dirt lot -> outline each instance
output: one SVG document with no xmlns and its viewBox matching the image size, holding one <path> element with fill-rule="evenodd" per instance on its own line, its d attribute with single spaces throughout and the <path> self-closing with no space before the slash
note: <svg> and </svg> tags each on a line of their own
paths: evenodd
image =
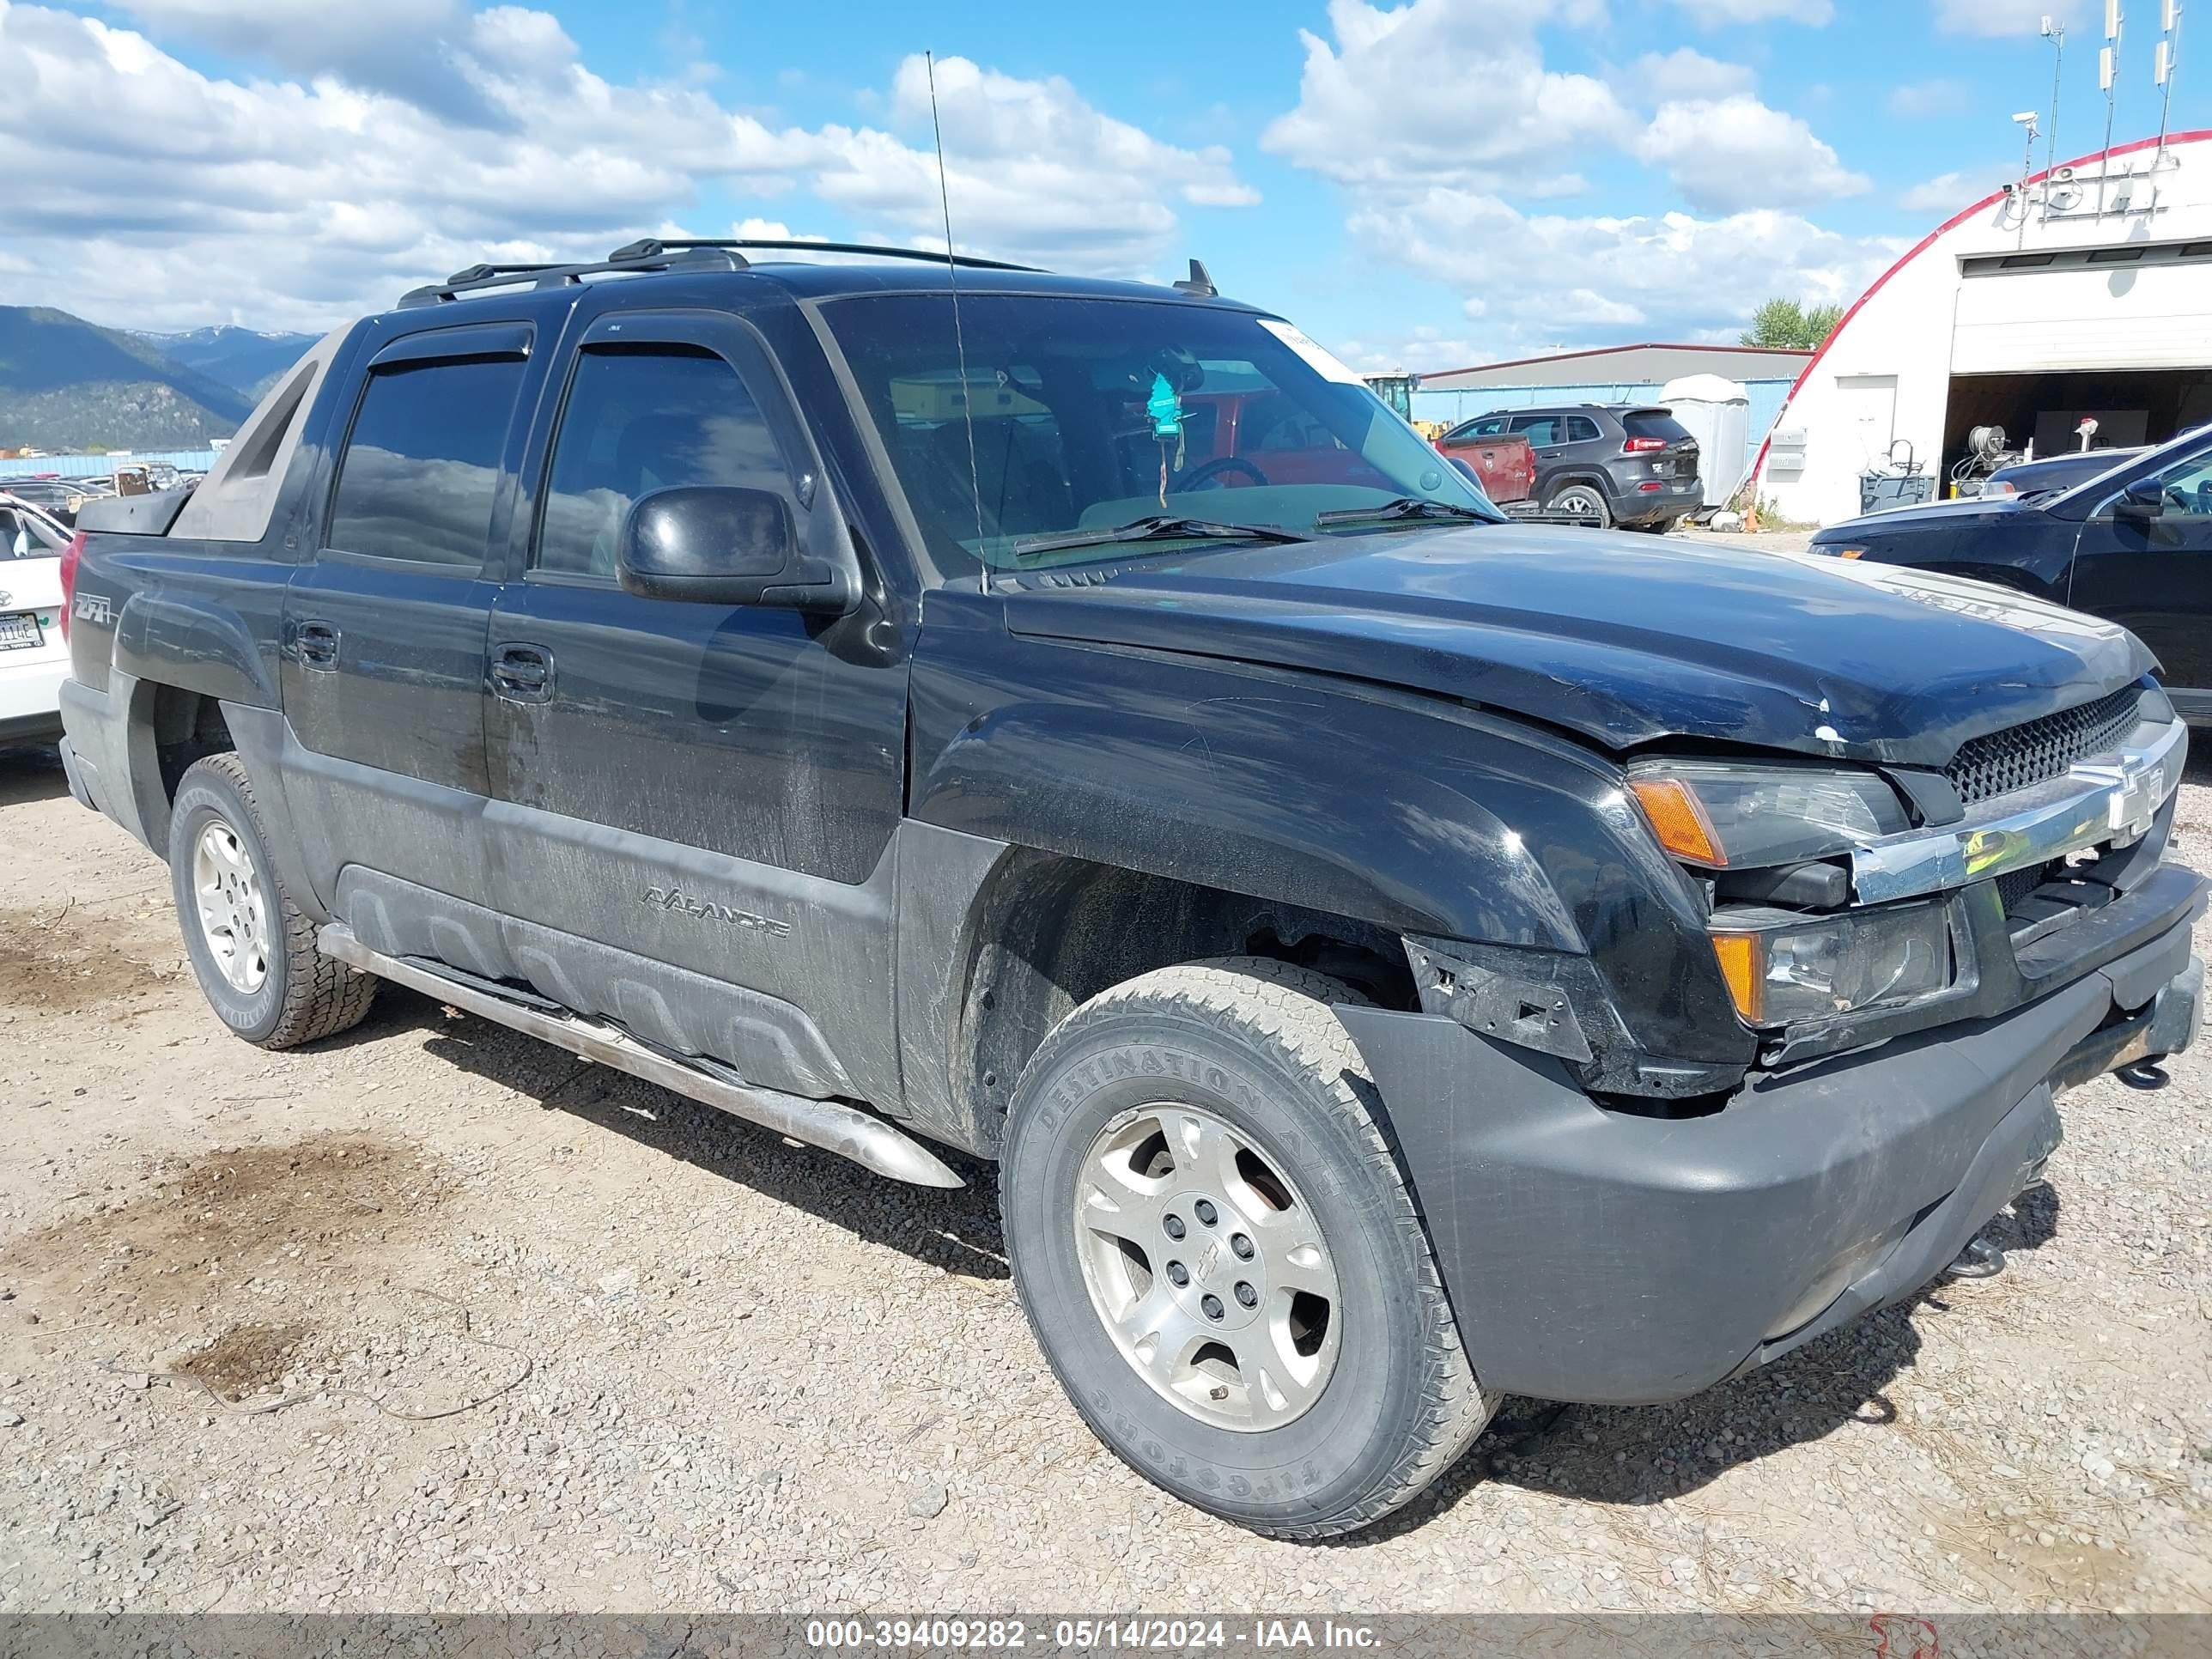
<svg viewBox="0 0 2212 1659">
<path fill-rule="evenodd" d="M 2212 1609 L 2212 1060 L 2193 1053 L 2156 1089 L 2104 1079 L 2066 1097 L 2067 1140 L 2044 1188 L 1992 1231 L 2013 1265 L 1995 1281 L 1950 1285 L 1694 1401 L 1671 1408 L 1547 1410 L 1519 1401 L 1430 1497 L 1368 1537 L 1325 1549 L 1263 1542 L 1164 1499 L 1097 1445 L 1055 1389 L 1013 1305 L 986 1170 L 961 1194 L 907 1189 L 391 987 L 362 1029 L 312 1050 L 272 1057 L 222 1032 L 184 968 L 163 866 L 68 797 L 50 753 L 0 756 L 0 1609 Z M 2212 857 L 2212 769 L 2198 765 L 2185 798 L 2184 858 Z"/>
</svg>

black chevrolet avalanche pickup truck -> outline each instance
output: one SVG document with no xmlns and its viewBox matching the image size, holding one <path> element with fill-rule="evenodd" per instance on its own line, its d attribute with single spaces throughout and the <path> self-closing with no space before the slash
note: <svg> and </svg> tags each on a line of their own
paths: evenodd
<svg viewBox="0 0 2212 1659">
<path fill-rule="evenodd" d="M 1015 1285 L 1042 1351 L 1091 1427 L 1140 1473 L 1188 1502 L 1285 1538 L 1346 1533 L 1407 1503 L 1468 1446 L 1504 1393 L 1586 1403 L 1670 1401 L 1763 1364 L 1943 1273 L 2058 1148 L 2057 1090 L 2185 1048 L 2198 1024 L 2200 878 L 2165 859 L 2187 743 L 2146 650 L 2126 629 L 1975 582 L 1858 563 L 1514 523 L 1306 335 L 1192 278 L 1164 289 L 908 256 L 833 264 L 757 244 L 645 243 L 591 266 L 475 268 L 327 337 L 276 385 L 196 491 L 88 505 L 69 556 L 65 763 L 73 793 L 167 858 L 188 954 L 216 1013 L 244 1039 L 277 1048 L 345 1030 L 387 978 L 908 1181 L 950 1187 L 994 1159 Z"/>
</svg>

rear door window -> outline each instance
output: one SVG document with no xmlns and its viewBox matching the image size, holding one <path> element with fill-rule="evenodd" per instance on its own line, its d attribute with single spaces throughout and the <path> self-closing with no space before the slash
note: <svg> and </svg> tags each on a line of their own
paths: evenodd
<svg viewBox="0 0 2212 1659">
<path fill-rule="evenodd" d="M 1511 422 L 1511 430 L 1525 434 L 1532 445 L 1540 447 L 1559 444 L 1564 441 L 1561 434 L 1564 423 L 1557 416 L 1517 416 Z"/>
<path fill-rule="evenodd" d="M 1601 440 L 1601 434 L 1596 422 L 1586 416 L 1568 416 L 1566 422 L 1566 441 L 1573 443 L 1593 442 Z"/>
<path fill-rule="evenodd" d="M 482 568 L 508 430 L 527 365 L 518 357 L 398 365 L 371 374 L 341 463 L 325 543 L 331 550 L 466 573 Z"/>
</svg>

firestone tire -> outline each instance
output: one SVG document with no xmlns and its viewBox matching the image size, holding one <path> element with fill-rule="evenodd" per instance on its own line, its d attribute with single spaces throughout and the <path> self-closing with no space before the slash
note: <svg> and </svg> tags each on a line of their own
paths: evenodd
<svg viewBox="0 0 2212 1659">
<path fill-rule="evenodd" d="M 1001 1161 L 1001 1212 L 1017 1292 L 1047 1360 L 1092 1431 L 1137 1472 L 1183 1501 L 1269 1536 L 1306 1540 L 1347 1534 L 1373 1523 L 1416 1497 L 1474 1442 L 1502 1397 L 1477 1385 L 1362 1056 L 1328 1005 L 1360 1000 L 1337 981 L 1264 958 L 1232 958 L 1154 970 L 1092 998 L 1057 1026 L 1023 1071 Z M 1095 1234 L 1096 1148 L 1127 1120 L 1186 1106 L 1274 1170 L 1322 1236 L 1338 1294 L 1328 1316 L 1339 1320 L 1330 1368 L 1299 1413 L 1283 1422 L 1224 1426 L 1199 1416 L 1229 1390 L 1171 1395 L 1113 1328 L 1085 1242 Z M 1188 1229 L 1152 1255 L 1187 1254 L 1215 1224 L 1186 1208 L 1169 1224 Z M 1188 1178 L 1172 1151 L 1176 1168 L 1159 1178 L 1164 1189 Z M 1229 1281 L 1194 1255 L 1191 1269 Z M 1237 1224 L 1224 1204 L 1220 1228 Z"/>
<path fill-rule="evenodd" d="M 180 928 L 195 975 L 214 1011 L 237 1035 L 264 1048 L 284 1049 L 351 1029 L 366 1016 L 380 981 L 319 952 L 313 921 L 298 908 L 275 874 L 251 781 L 236 753 L 223 753 L 196 762 L 183 775 L 173 800 L 168 859 Z"/>
</svg>

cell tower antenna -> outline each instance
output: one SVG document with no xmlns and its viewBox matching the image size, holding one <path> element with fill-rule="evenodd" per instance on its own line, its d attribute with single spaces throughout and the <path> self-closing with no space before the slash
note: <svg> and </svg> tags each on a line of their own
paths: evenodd
<svg viewBox="0 0 2212 1659">
<path fill-rule="evenodd" d="M 925 63 L 930 100 L 945 242 L 945 254 L 956 342 L 956 353 L 960 386 L 959 394 L 970 469 L 971 492 L 977 535 L 976 554 L 983 572 L 981 580 L 985 592 L 990 591 L 989 563 L 983 549 L 985 533 L 980 490 L 980 471 L 972 410 L 973 392 L 965 357 L 957 265 L 949 208 L 949 193 L 933 70 L 933 52 L 925 52 Z"/>
<path fill-rule="evenodd" d="M 2106 210 L 2106 189 L 2109 169 L 2112 135 L 2116 108 L 2118 60 L 2124 24 L 2121 0 L 2105 0 L 2105 45 L 2100 51 L 2100 82 L 2107 100 L 2107 118 L 2102 150 L 2100 155 L 2097 211 L 2100 219 Z"/>
<path fill-rule="evenodd" d="M 2056 164 L 2057 143 L 2066 26 L 2048 14 L 2042 17 L 2041 34 L 2052 43 L 2054 50 L 2054 71 L 2050 118 L 2046 132 L 2046 163 L 2045 172 L 2045 203 L 2047 216 L 2051 185 L 2051 174 Z"/>
<path fill-rule="evenodd" d="M 2161 88 L 2161 117 L 2159 141 L 2153 167 L 2164 161 L 2169 125 L 2172 77 L 2178 67 L 2178 31 L 2182 8 L 2178 0 L 2161 0 L 2161 38 L 2155 50 L 2154 64 L 2154 83 Z"/>
</svg>

